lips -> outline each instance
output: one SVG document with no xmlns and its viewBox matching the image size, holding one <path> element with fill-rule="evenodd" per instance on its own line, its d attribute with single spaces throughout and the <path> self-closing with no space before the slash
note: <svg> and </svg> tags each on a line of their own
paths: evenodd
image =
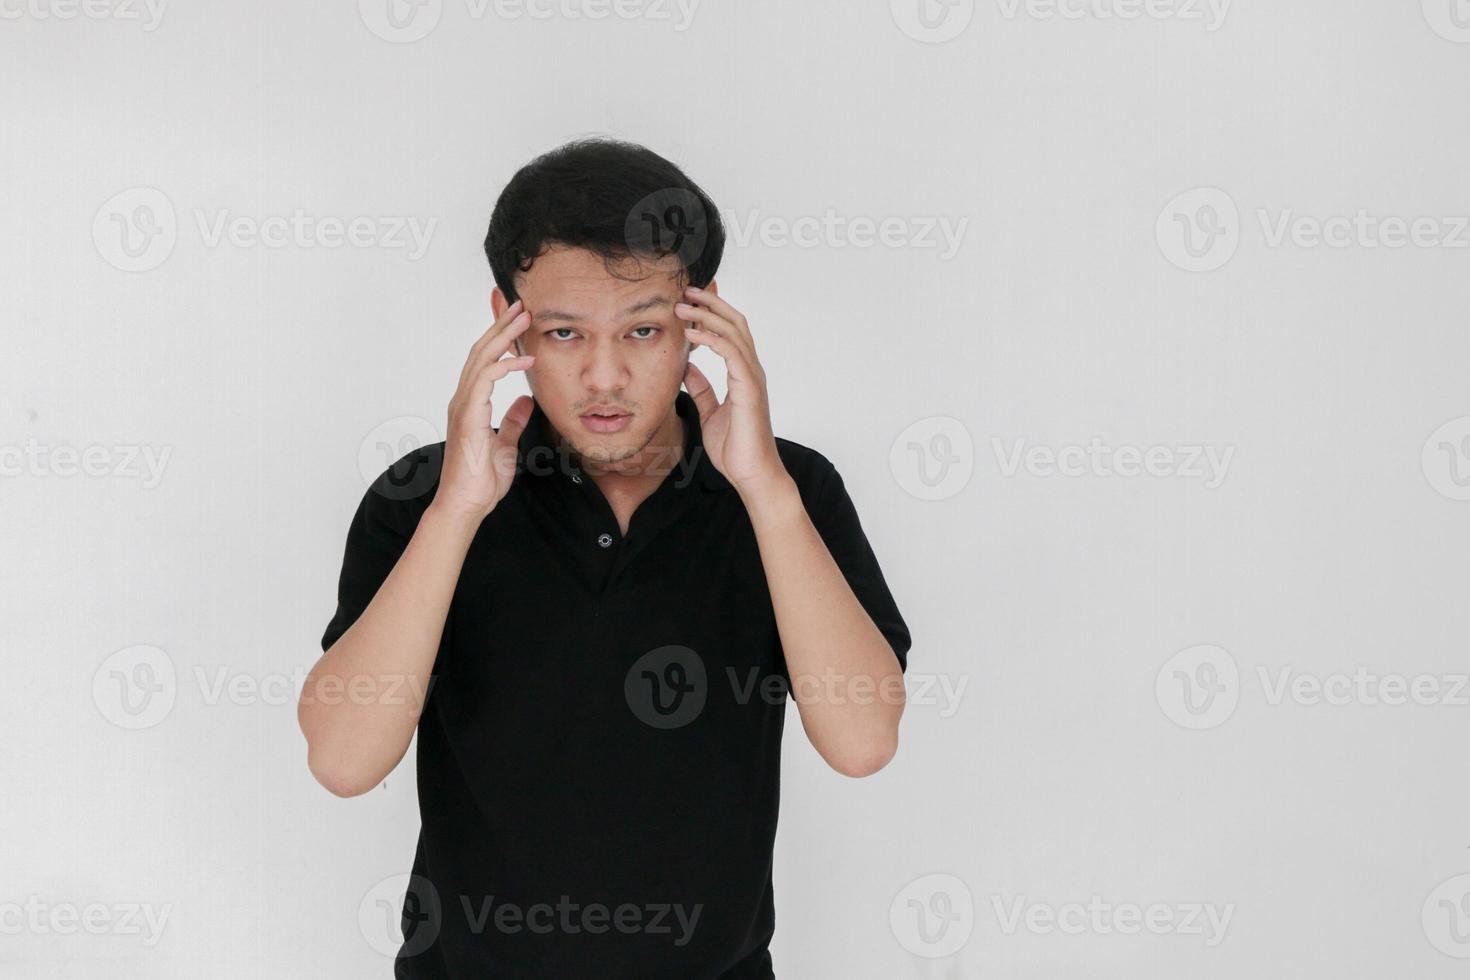
<svg viewBox="0 0 1470 980">
<path fill-rule="evenodd" d="M 631 414 L 616 408 L 605 407 L 592 409 L 580 415 L 579 418 L 584 428 L 600 434 L 614 433 L 620 431 L 630 424 Z"/>
</svg>

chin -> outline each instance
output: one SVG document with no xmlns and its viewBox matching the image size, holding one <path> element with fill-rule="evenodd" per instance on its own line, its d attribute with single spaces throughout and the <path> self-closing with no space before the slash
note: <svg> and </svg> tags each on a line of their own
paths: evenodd
<svg viewBox="0 0 1470 980">
<path fill-rule="evenodd" d="M 630 429 L 615 433 L 600 434 L 579 430 L 575 440 L 570 440 L 573 448 L 578 454 L 588 459 L 604 463 L 615 463 L 635 455 L 646 440 L 646 434 Z M 580 420 L 574 417 L 573 424 L 581 429 Z"/>
</svg>

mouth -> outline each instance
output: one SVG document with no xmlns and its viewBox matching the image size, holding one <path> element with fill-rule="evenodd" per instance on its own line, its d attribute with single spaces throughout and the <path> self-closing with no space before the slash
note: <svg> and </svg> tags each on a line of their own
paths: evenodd
<svg viewBox="0 0 1470 980">
<path fill-rule="evenodd" d="M 632 417 L 631 413 L 626 413 L 611 409 L 604 410 L 599 409 L 582 414 L 579 418 L 583 426 L 590 431 L 598 433 L 611 433 L 620 431 L 628 425 Z"/>
</svg>

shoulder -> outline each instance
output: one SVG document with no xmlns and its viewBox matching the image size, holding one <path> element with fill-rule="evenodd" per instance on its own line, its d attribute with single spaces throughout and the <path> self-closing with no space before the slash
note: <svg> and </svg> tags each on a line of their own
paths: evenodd
<svg viewBox="0 0 1470 980">
<path fill-rule="evenodd" d="M 402 517 L 415 522 L 432 501 L 438 487 L 443 463 L 445 443 L 441 441 L 435 443 L 422 445 L 403 452 L 371 481 L 363 500 L 363 509 L 390 519 Z"/>
<path fill-rule="evenodd" d="M 837 472 L 836 467 L 825 455 L 813 448 L 780 436 L 775 436 L 778 453 L 788 473 L 792 476 L 804 500 L 811 500 L 816 498 Z"/>
</svg>

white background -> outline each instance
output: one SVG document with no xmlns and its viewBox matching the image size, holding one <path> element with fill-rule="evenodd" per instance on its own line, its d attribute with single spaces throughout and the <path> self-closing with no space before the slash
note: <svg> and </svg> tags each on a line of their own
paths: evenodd
<svg viewBox="0 0 1470 980">
<path fill-rule="evenodd" d="M 1232 5 L 1221 20 L 1200 0 L 1074 0 L 1065 10 L 1000 0 L 933 8 L 926 30 L 909 2 L 703 2 L 686 25 L 673 5 L 600 18 L 429 0 L 394 31 L 383 0 L 283 3 L 68 7 L 63 0 L 0 0 L 0 462 L 0 720 L 0 975 L 23 977 L 387 977 L 392 966 L 358 926 L 363 896 L 409 867 L 418 819 L 409 765 L 364 798 L 335 799 L 308 775 L 291 682 L 319 656 L 367 440 L 417 417 L 439 427 L 468 347 L 488 324 L 490 279 L 480 244 L 499 188 L 531 156 L 579 134 L 606 133 L 643 142 L 688 170 L 737 227 L 720 274 L 721 293 L 749 316 L 768 376 L 776 432 L 827 454 L 845 477 L 915 641 L 899 757 L 874 777 L 852 781 L 826 769 L 789 715 L 776 871 L 777 975 L 804 978 L 1462 977 L 1470 951 L 1465 700 L 1470 401 L 1467 138 L 1470 10 L 1451 1 L 1306 0 Z M 433 226 L 426 248 L 213 238 L 215 223 L 300 213 L 311 221 L 401 217 Z M 1039 446 L 1079 463 L 1087 446 L 1161 449 L 1161 475 L 1010 460 Z M 770 231 L 831 210 L 841 221 L 899 219 L 886 244 L 829 232 L 801 247 Z M 1361 672 L 1439 693 L 1394 706 L 1370 678 L 1328 704 L 1278 683 Z M 140 657 L 161 686 L 140 729 L 119 701 Z M 1314 245 L 1307 224 L 1359 213 L 1389 226 Z M 1178 928 L 1119 934 L 1117 905 L 1162 906 Z M 1223 936 L 1183 921 L 1191 902 L 1230 912 Z M 1088 902 L 1113 908 L 1064 932 L 1043 917 Z M 1192 446 L 1230 454 L 1218 481 L 1188 466 Z M 964 228 L 956 250 L 925 246 L 927 220 Z M 1418 241 L 1391 248 L 1392 224 L 1427 217 Z M 129 905 L 168 914 L 159 935 L 126 919 Z M 67 469 L 67 450 L 95 450 L 92 476 Z M 694 357 L 723 391 L 721 362 L 707 349 Z M 95 936 L 68 919 L 98 902 Z M 215 697 L 218 680 L 265 687 Z M 523 383 L 497 390 L 497 420 Z M 141 460 L 169 453 L 154 480 Z"/>
</svg>

